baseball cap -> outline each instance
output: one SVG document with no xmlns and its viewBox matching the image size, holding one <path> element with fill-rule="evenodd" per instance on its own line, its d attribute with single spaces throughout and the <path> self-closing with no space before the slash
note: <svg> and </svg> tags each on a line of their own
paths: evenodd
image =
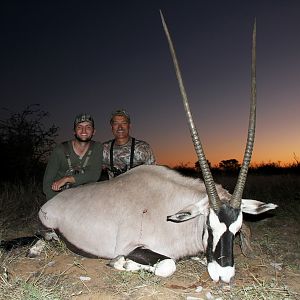
<svg viewBox="0 0 300 300">
<path fill-rule="evenodd" d="M 84 122 L 89 122 L 94 128 L 94 121 L 91 115 L 86 113 L 80 113 L 82 114 L 78 114 L 75 118 L 74 123 L 74 128 L 75 128 L 77 124 Z"/>
<path fill-rule="evenodd" d="M 112 123 L 112 119 L 116 116 L 122 116 L 126 117 L 126 118 L 129 124 L 131 120 L 130 121 L 130 117 L 126 110 L 122 109 L 118 109 L 120 110 L 117 110 L 111 113 L 110 123 Z"/>
</svg>

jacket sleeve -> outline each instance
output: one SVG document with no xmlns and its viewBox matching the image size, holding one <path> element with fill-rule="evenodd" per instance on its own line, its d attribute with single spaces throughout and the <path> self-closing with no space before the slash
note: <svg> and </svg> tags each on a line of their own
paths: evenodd
<svg viewBox="0 0 300 300">
<path fill-rule="evenodd" d="M 145 164 L 148 165 L 154 165 L 156 164 L 156 160 L 153 152 L 152 149 L 149 144 L 146 145 L 149 146 L 145 149 L 146 151 L 145 150 L 146 154 L 145 152 L 146 156 L 145 159 Z"/>
<path fill-rule="evenodd" d="M 93 145 L 92 153 L 89 159 L 87 166 L 86 166 L 84 174 L 79 174 L 73 175 L 75 179 L 75 184 L 74 182 L 73 186 L 77 186 L 83 184 L 93 182 L 97 182 L 99 179 L 101 175 L 103 156 L 103 148 L 101 143 L 97 142 Z"/>
<path fill-rule="evenodd" d="M 48 200 L 55 196 L 58 192 L 53 191 L 51 187 L 53 182 L 57 180 L 57 176 L 60 166 L 60 156 L 64 154 L 61 153 L 61 149 L 57 146 L 53 151 L 49 158 L 47 166 L 44 174 L 43 181 L 43 191 L 46 195 L 46 199 Z"/>
</svg>

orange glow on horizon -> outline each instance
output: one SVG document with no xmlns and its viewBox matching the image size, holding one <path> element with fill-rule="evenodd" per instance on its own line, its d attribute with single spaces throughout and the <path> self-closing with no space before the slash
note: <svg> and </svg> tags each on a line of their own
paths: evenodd
<svg viewBox="0 0 300 300">
<path fill-rule="evenodd" d="M 282 166 L 287 166 L 300 161 L 299 157 L 296 154 L 290 153 L 285 155 L 268 155 L 268 156 L 261 154 L 255 154 L 252 156 L 251 165 L 258 165 L 272 163 L 276 163 Z M 158 155 L 161 153 L 157 153 L 157 164 L 162 165 L 166 165 L 170 167 L 174 167 L 180 165 L 189 167 L 193 167 L 198 160 L 196 156 L 191 154 L 189 155 L 182 155 L 183 159 L 181 159 L 176 155 L 170 155 L 166 154 L 162 155 Z M 237 159 L 239 163 L 242 163 L 242 156 L 235 155 L 229 156 L 224 154 L 223 158 L 217 158 L 221 155 L 218 155 L 218 157 L 214 157 L 212 160 L 208 159 L 212 166 L 218 166 L 222 160 Z"/>
<path fill-rule="evenodd" d="M 300 140 L 294 139 L 298 130 L 296 125 L 291 131 L 286 128 L 281 127 L 281 132 L 265 127 L 257 131 L 251 162 L 252 165 L 258 165 L 271 163 L 275 163 L 283 166 L 287 166 L 296 163 L 300 161 Z M 152 144 L 158 164 L 167 165 L 171 167 L 178 165 L 185 165 L 191 167 L 198 161 L 192 142 L 188 136 L 176 138 L 176 142 L 171 138 L 167 142 L 160 140 L 156 144 L 154 140 Z M 203 139 L 203 145 L 205 154 L 212 166 L 218 165 L 223 160 L 235 159 L 242 163 L 245 147 L 245 142 L 241 137 L 246 134 L 240 132 L 229 139 L 221 135 L 223 134 L 208 136 Z"/>
</svg>

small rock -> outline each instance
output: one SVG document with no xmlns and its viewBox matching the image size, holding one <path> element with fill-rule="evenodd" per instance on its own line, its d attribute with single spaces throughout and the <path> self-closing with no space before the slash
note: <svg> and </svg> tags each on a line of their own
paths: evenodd
<svg viewBox="0 0 300 300">
<path fill-rule="evenodd" d="M 34 258 L 38 256 L 40 256 L 41 253 L 45 247 L 45 243 L 46 244 L 44 240 L 38 240 L 35 244 L 35 245 L 31 247 L 27 255 L 30 258 Z"/>
<path fill-rule="evenodd" d="M 207 300 L 208 299 L 209 300 L 214 299 L 213 294 L 212 296 L 211 292 L 207 292 L 205 295 Z"/>
<path fill-rule="evenodd" d="M 202 265 L 207 266 L 207 261 L 206 257 L 202 258 L 198 257 L 194 256 L 196 257 L 191 257 L 192 260 L 199 261 Z"/>
<path fill-rule="evenodd" d="M 86 276 L 81 276 L 78 278 L 82 281 L 89 281 L 92 279 L 90 277 Z"/>
<path fill-rule="evenodd" d="M 270 265 L 276 269 L 277 270 L 281 271 L 282 269 L 282 263 L 271 262 Z"/>
<path fill-rule="evenodd" d="M 50 267 L 54 266 L 56 262 L 55 261 L 51 261 L 46 265 L 49 267 Z"/>
<path fill-rule="evenodd" d="M 196 292 L 199 293 L 203 291 L 203 287 L 202 286 L 198 286 L 196 289 Z"/>
</svg>

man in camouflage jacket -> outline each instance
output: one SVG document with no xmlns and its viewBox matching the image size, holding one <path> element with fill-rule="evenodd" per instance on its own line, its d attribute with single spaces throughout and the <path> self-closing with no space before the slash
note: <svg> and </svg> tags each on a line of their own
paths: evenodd
<svg viewBox="0 0 300 300">
<path fill-rule="evenodd" d="M 129 132 L 130 130 L 131 122 L 130 117 L 126 111 L 122 110 L 114 111 L 111 116 L 110 122 L 114 139 L 103 143 L 103 169 L 108 171 L 109 180 L 110 179 L 119 175 L 134 167 L 144 164 L 149 165 L 155 164 L 155 158 L 152 150 L 150 146 L 147 142 L 131 137 Z"/>
</svg>

